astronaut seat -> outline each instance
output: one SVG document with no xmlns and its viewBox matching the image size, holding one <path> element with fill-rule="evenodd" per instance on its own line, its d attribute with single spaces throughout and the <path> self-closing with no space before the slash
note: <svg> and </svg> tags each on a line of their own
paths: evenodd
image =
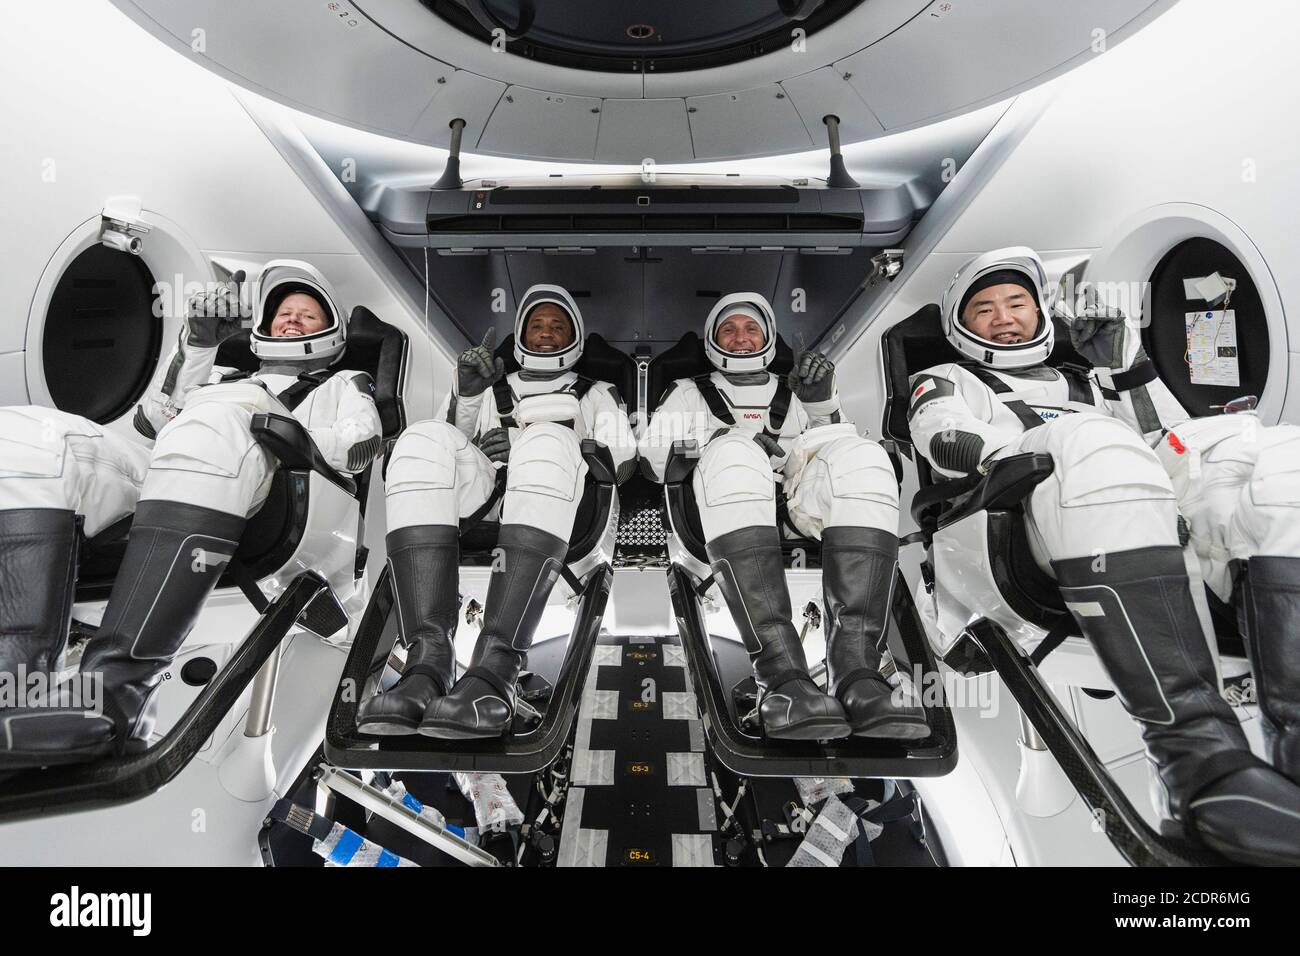
<svg viewBox="0 0 1300 956">
<path fill-rule="evenodd" d="M 388 567 L 381 573 L 361 622 L 343 676 L 342 685 L 361 689 L 360 695 L 337 695 L 328 722 L 325 753 L 337 767 L 513 773 L 534 772 L 554 763 L 569 735 L 611 585 L 619 506 L 614 465 L 608 450 L 591 438 L 580 443 L 588 471 L 561 576 L 574 607 L 575 623 L 553 684 L 525 671 L 520 680 L 518 698 L 528 705 L 517 712 L 510 733 L 503 738 L 451 741 L 414 735 L 382 737 L 361 732 L 356 724 L 359 702 L 395 683 L 406 658 L 394 608 L 395 597 Z M 477 511 L 460 522 L 460 559 L 462 582 L 467 570 L 493 568 L 500 525 L 494 516 L 505 489 L 506 468 L 499 468 L 493 493 Z M 636 367 L 631 357 L 613 348 L 596 332 L 585 337 L 582 357 L 573 368 L 579 376 L 612 384 L 626 404 L 636 404 Z M 507 374 L 518 370 L 512 334 L 499 343 L 493 354 L 502 360 Z M 508 390 L 498 390 L 488 399 L 497 402 L 499 411 L 510 399 Z M 474 602 L 464 607 L 465 621 L 472 619 Z M 558 586 L 551 602 L 564 598 Z"/>
<path fill-rule="evenodd" d="M 305 429 L 267 415 L 254 426 L 257 437 L 280 461 L 265 504 L 250 518 L 230 567 L 223 575 L 217 588 L 240 587 L 260 610 L 303 572 L 322 573 L 338 608 L 329 614 L 321 604 L 318 620 L 304 619 L 303 625 L 327 638 L 348 622 L 338 612 L 356 615 L 364 598 L 364 518 L 373 464 L 354 477 L 338 473 L 322 460 Z M 382 423 L 384 448 L 389 447 L 406 424 L 402 395 L 408 346 L 406 334 L 381 320 L 367 308 L 358 306 L 351 311 L 347 348 L 332 370 L 363 371 L 375 384 L 374 399 Z M 106 598 L 123 553 L 130 524 L 129 517 L 84 542 L 77 592 L 78 602 Z M 249 333 L 245 330 L 221 343 L 216 365 L 251 372 L 259 365 L 249 346 Z"/>
<path fill-rule="evenodd" d="M 951 716 L 941 694 L 925 699 L 925 713 L 932 733 L 920 740 L 897 740 L 851 737 L 827 742 L 766 739 L 753 712 L 755 684 L 747 663 L 734 684 L 717 643 L 708 630 L 706 609 L 723 604 L 710 598 L 715 585 L 691 478 L 700 457 L 694 441 L 675 442 L 664 473 L 664 522 L 668 533 L 670 591 L 693 677 L 696 697 L 703 714 L 710 745 L 722 764 L 735 773 L 753 776 L 812 776 L 832 774 L 855 777 L 917 777 L 946 775 L 956 763 L 956 741 Z M 777 517 L 788 586 L 805 635 L 821 624 L 821 543 L 800 533 L 790 523 L 782 495 L 778 495 Z M 887 639 L 896 669 L 902 674 L 934 675 L 935 663 L 906 587 L 895 578 Z M 647 410 L 653 412 L 674 380 L 707 374 L 713 370 L 700 337 L 692 331 L 648 364 Z M 780 376 L 790 372 L 795 355 L 779 334 L 769 371 Z M 825 664 L 813 664 L 812 678 L 824 684 Z"/>
<path fill-rule="evenodd" d="M 166 784 L 185 768 L 249 688 L 262 685 L 268 714 L 274 691 L 279 647 L 292 630 L 304 630 L 325 638 L 345 635 L 360 611 L 365 594 L 364 510 L 374 463 L 352 478 L 331 468 L 297 419 L 267 413 L 253 417 L 253 435 L 279 460 L 265 504 L 249 519 L 237 549 L 214 594 L 238 588 L 255 608 L 258 618 L 219 667 L 201 650 L 193 656 L 182 652 L 170 667 L 177 679 L 165 684 L 182 696 L 183 713 L 145 749 L 64 766 L 22 769 L 7 777 L 0 803 L 0 818 L 14 819 L 58 809 L 67 810 L 141 798 Z M 362 306 L 351 311 L 347 349 L 331 369 L 367 372 L 373 381 L 384 443 L 392 443 L 406 422 L 401 396 L 407 360 L 407 336 Z M 81 543 L 72 639 L 85 627 L 75 619 L 106 600 L 124 553 L 131 522 L 125 518 Z M 259 367 L 246 330 L 223 342 L 216 364 L 250 371 Z"/>
<path fill-rule="evenodd" d="M 909 508 L 929 557 L 921 566 L 927 592 L 934 594 L 938 635 L 935 651 L 953 666 L 970 665 L 972 648 L 962 639 L 965 623 L 983 616 L 996 623 L 1041 663 L 1054 648 L 1063 647 L 1070 658 L 1089 653 L 1065 607 L 1055 581 L 1036 564 L 1028 544 L 1020 505 L 1035 485 L 1053 473 L 1050 455 L 1023 454 L 995 462 L 984 479 L 935 476 L 925 457 L 914 453 L 908 422 L 909 380 L 915 373 L 960 358 L 940 330 L 938 306 L 928 306 L 889 329 L 881 341 L 886 369 L 887 401 L 882 431 L 915 464 L 920 488 Z M 1218 642 L 1221 663 L 1228 677 L 1244 673 L 1248 665 L 1232 613 L 1207 590 L 1208 610 Z M 1058 331 L 1048 365 L 1087 372 L 1089 365 L 1070 347 L 1068 334 L 1058 321 Z M 955 594 L 934 583 L 959 577 L 967 582 L 973 572 L 982 585 L 968 594 Z M 973 547 L 987 558 L 978 568 L 952 565 L 971 553 Z"/>
<path fill-rule="evenodd" d="M 1077 688 L 1089 698 L 1111 699 L 1115 692 L 1095 654 L 1067 610 L 1056 581 L 1035 562 L 1027 536 L 1024 503 L 1037 485 L 1054 473 L 1051 454 L 1019 454 L 992 462 L 985 475 L 949 478 L 938 475 L 914 447 L 908 423 L 912 375 L 941 364 L 963 360 L 941 331 L 939 306 L 929 304 L 887 331 L 881 340 L 887 392 L 883 434 L 916 468 L 919 487 L 909 510 L 919 529 L 902 540 L 904 544 L 921 543 L 925 551 L 917 600 L 929 603 L 929 640 L 940 660 L 967 676 L 995 670 L 1071 784 L 1102 819 L 1108 836 L 1123 856 L 1134 864 L 1222 863 L 1221 859 L 1187 843 L 1158 835 L 1141 817 L 1061 704 L 1059 689 Z M 1203 612 L 1218 638 L 1217 654 L 1225 678 L 1248 674 L 1248 665 L 1230 610 L 1220 607 L 1206 588 L 1209 605 Z M 1057 319 L 1057 336 L 1047 365 L 1086 373 L 1090 366 L 1071 348 L 1069 334 Z"/>
</svg>

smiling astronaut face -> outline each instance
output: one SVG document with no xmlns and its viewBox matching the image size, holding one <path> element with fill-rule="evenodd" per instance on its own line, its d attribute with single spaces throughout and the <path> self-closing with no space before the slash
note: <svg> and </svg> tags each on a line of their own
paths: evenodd
<svg viewBox="0 0 1300 956">
<path fill-rule="evenodd" d="M 1028 340 L 1037 332 L 1039 321 L 1039 311 L 1032 295 L 1024 286 L 1009 283 L 991 286 L 976 293 L 965 307 L 961 316 L 962 324 L 972 333 L 987 341 L 1002 345 L 1011 345 Z"/>
<path fill-rule="evenodd" d="M 523 336 L 523 345 L 527 350 L 537 353 L 550 353 L 559 351 L 570 345 L 573 339 L 573 328 L 568 316 L 562 308 L 552 303 L 543 303 L 532 309 L 526 321 Z"/>
<path fill-rule="evenodd" d="M 309 335 L 322 331 L 326 327 L 328 320 L 323 309 L 315 299 L 304 293 L 294 293 L 285 297 L 277 309 L 271 325 L 271 336 L 276 337 L 297 337 Z"/>
<path fill-rule="evenodd" d="M 751 316 L 741 313 L 727 316 L 718 326 L 715 337 L 716 345 L 724 351 L 733 354 L 746 354 L 760 351 L 765 343 L 765 336 L 762 324 Z"/>
</svg>

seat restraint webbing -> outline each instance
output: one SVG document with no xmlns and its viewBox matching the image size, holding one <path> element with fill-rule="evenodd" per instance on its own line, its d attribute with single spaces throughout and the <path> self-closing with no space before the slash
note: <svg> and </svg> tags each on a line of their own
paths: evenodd
<svg viewBox="0 0 1300 956">
<path fill-rule="evenodd" d="M 515 403 L 513 394 L 507 379 L 503 377 L 492 385 L 497 410 L 502 426 L 509 428 L 518 427 L 514 414 Z M 572 394 L 580 401 L 596 382 L 592 379 L 579 375 L 566 391 Z"/>
<path fill-rule="evenodd" d="M 712 380 L 710 373 L 694 377 L 693 381 L 713 416 L 728 426 L 736 425 L 735 417 L 722 394 Z M 768 424 L 762 430 L 772 439 L 778 439 L 789 410 L 792 398 L 792 392 L 784 379 L 778 379 L 778 385 L 769 404 Z"/>
<path fill-rule="evenodd" d="M 1013 392 L 1012 388 L 990 370 L 975 363 L 960 363 L 964 367 L 978 378 L 996 394 L 1000 397 Z M 1026 402 L 1019 400 L 1000 399 L 1006 408 L 1013 412 L 1026 430 L 1041 426 L 1045 423 L 1040 417 Z"/>
</svg>

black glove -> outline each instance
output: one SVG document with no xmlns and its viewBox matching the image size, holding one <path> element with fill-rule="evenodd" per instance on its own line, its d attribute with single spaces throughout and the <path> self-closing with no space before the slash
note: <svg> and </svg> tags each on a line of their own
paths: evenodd
<svg viewBox="0 0 1300 956">
<path fill-rule="evenodd" d="M 459 356 L 457 369 L 458 381 L 458 394 L 467 397 L 479 395 L 504 376 L 504 361 L 493 356 L 493 345 L 496 331 L 490 327 L 479 346 L 465 351 Z"/>
<path fill-rule="evenodd" d="M 1077 313 L 1072 314 L 1063 306 L 1057 308 L 1057 315 L 1067 322 L 1071 344 L 1077 352 L 1095 368 L 1120 370 L 1128 366 L 1126 355 L 1129 330 L 1126 317 L 1121 310 L 1106 305 L 1099 300 L 1093 288 L 1084 290 Z M 1139 361 L 1146 356 L 1142 353 L 1133 361 Z"/>
<path fill-rule="evenodd" d="M 769 458 L 775 457 L 780 458 L 784 457 L 786 453 L 782 448 L 777 440 L 773 438 L 765 432 L 759 431 L 753 436 L 756 443 L 762 448 Z"/>
<path fill-rule="evenodd" d="M 509 460 L 510 442 L 509 429 L 505 427 L 496 427 L 482 434 L 476 442 L 480 450 L 490 461 L 505 463 Z"/>
<path fill-rule="evenodd" d="M 238 287 L 246 274 L 241 270 L 232 275 L 228 282 L 219 284 L 209 291 L 195 295 L 187 304 L 186 323 L 186 343 L 197 348 L 214 348 L 240 331 L 242 326 L 242 311 Z"/>
<path fill-rule="evenodd" d="M 826 402 L 833 397 L 835 366 L 823 353 L 805 351 L 796 360 L 787 380 L 789 388 L 802 403 Z"/>
</svg>

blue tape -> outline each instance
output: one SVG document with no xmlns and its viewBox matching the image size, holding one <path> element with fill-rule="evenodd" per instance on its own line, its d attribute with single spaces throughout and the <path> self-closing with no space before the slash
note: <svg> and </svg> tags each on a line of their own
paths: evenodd
<svg viewBox="0 0 1300 956">
<path fill-rule="evenodd" d="M 329 858 L 333 862 L 341 866 L 347 866 L 357 851 L 363 845 L 364 841 L 360 835 L 349 829 L 345 829 Z"/>
<path fill-rule="evenodd" d="M 400 862 L 400 857 L 383 848 L 375 864 L 376 867 L 397 867 Z"/>
</svg>

